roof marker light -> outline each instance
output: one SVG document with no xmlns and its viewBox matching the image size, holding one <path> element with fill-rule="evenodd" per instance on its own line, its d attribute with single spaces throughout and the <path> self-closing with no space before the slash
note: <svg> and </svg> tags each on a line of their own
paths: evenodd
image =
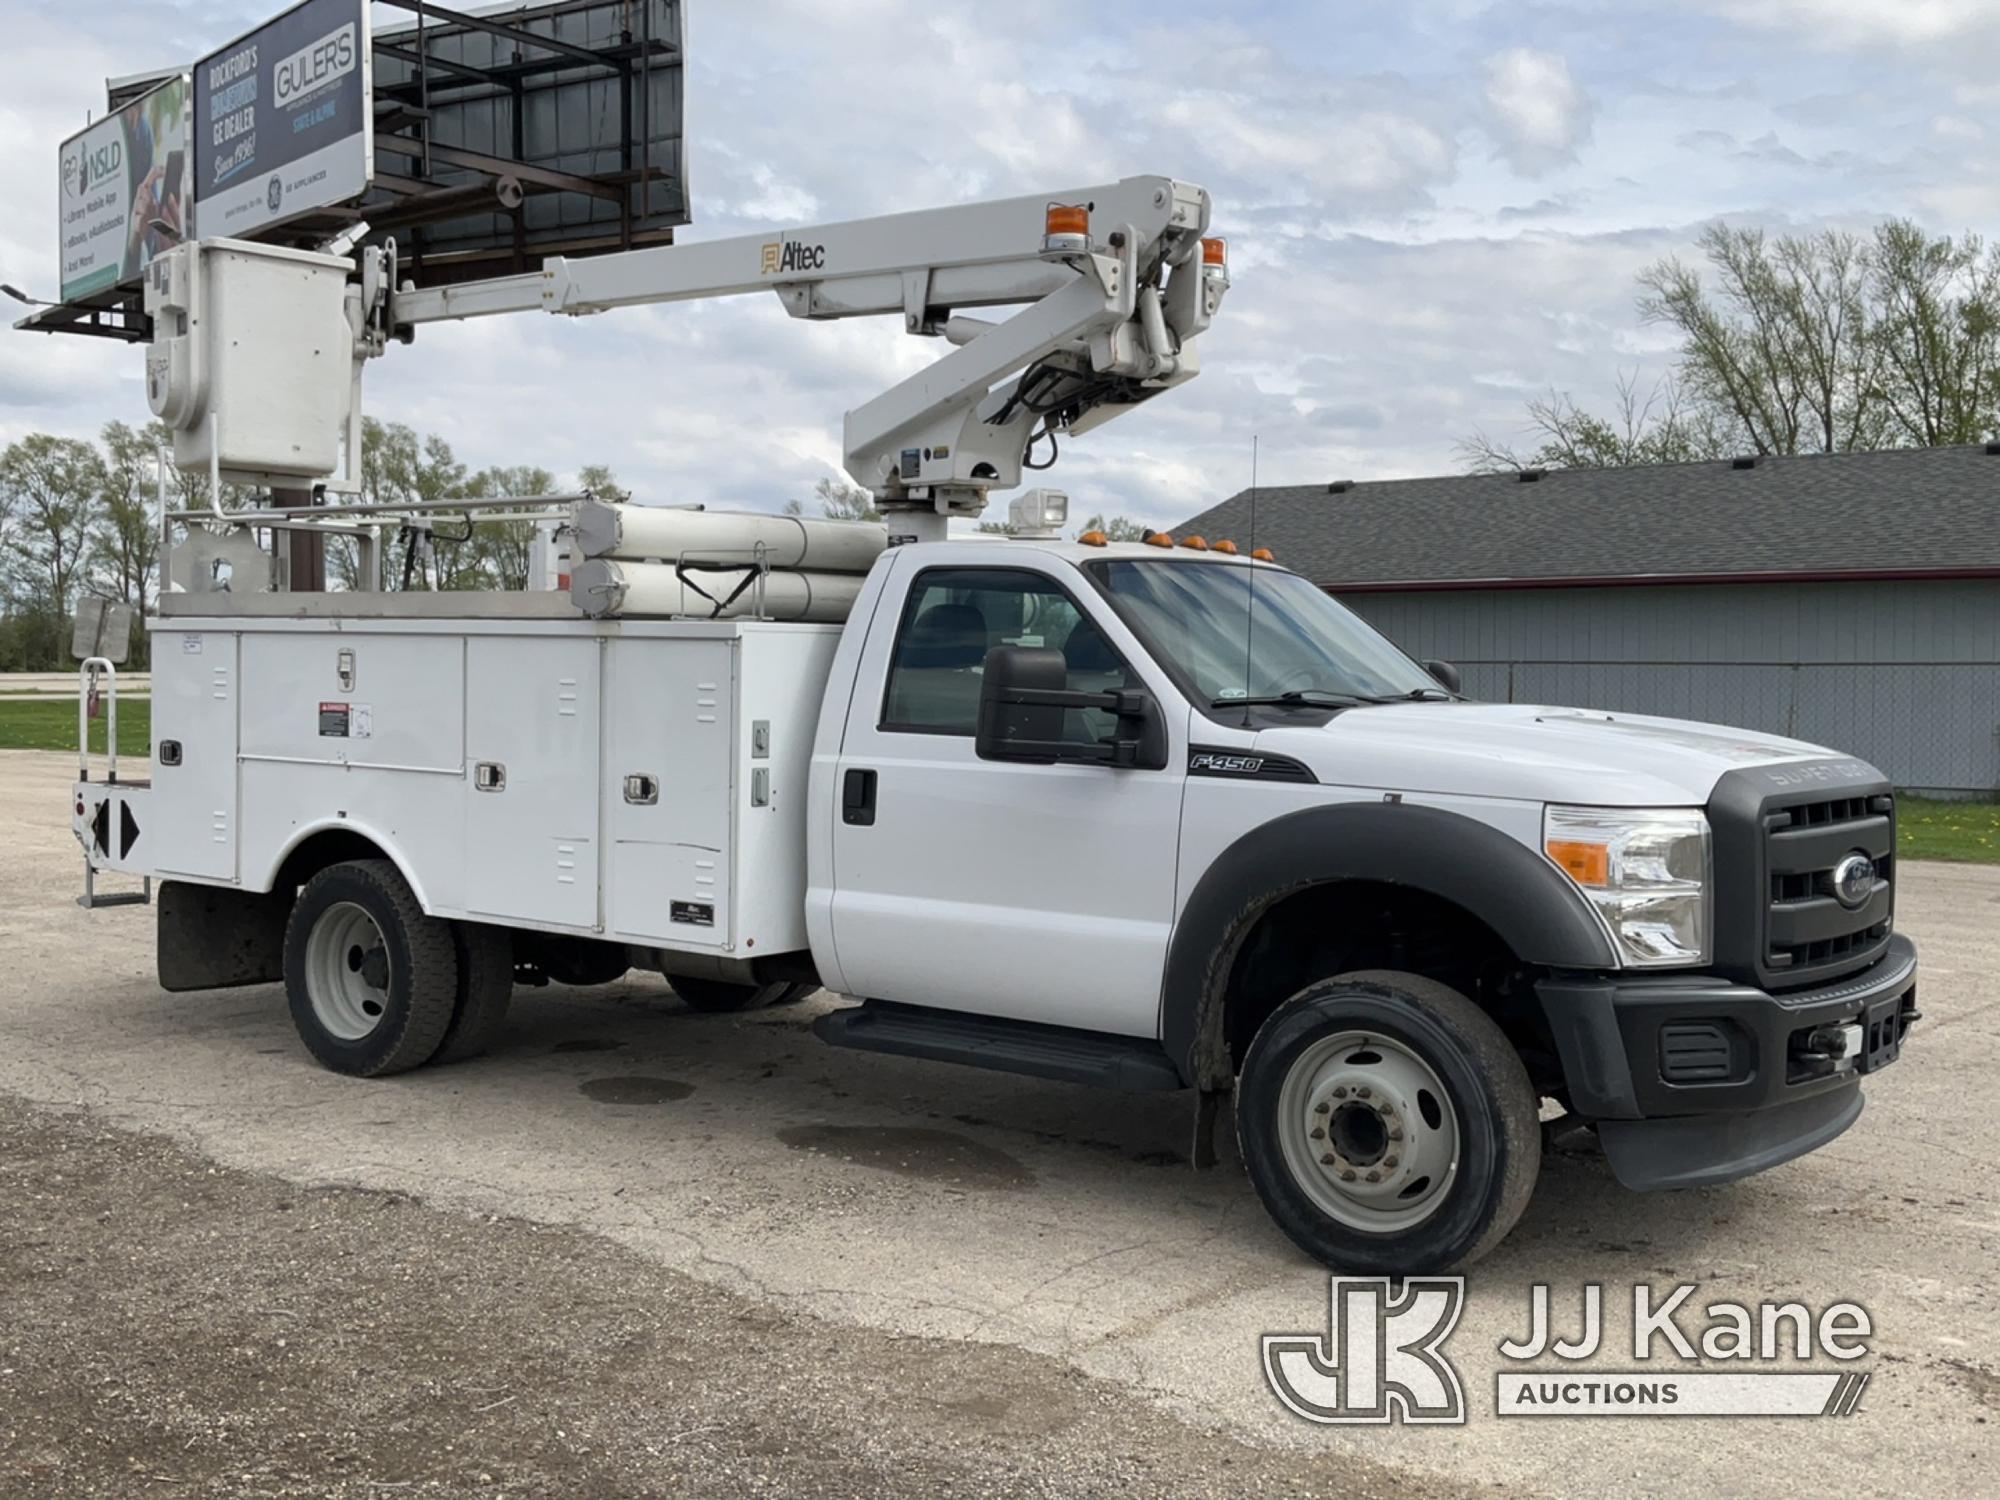
<svg viewBox="0 0 2000 1500">
<path fill-rule="evenodd" d="M 1148 545 L 1164 548 L 1171 548 L 1175 545 L 1173 537 L 1169 534 L 1155 531 L 1147 533 L 1143 540 Z"/>
<path fill-rule="evenodd" d="M 1202 258 L 1204 266 L 1227 266 L 1227 241 L 1219 237 L 1206 237 L 1201 240 Z"/>
<path fill-rule="evenodd" d="M 1233 540 L 1223 539 L 1212 544 L 1211 549 L 1215 552 L 1232 556 L 1238 555 L 1239 550 Z"/>
<path fill-rule="evenodd" d="M 1251 555 L 1254 560 L 1262 562 L 1275 562 L 1275 556 L 1270 548 L 1258 548 L 1253 550 Z"/>
<path fill-rule="evenodd" d="M 1108 544 L 1108 537 L 1105 532 L 1098 530 L 1090 530 L 1080 534 L 1077 539 L 1080 544 L 1093 547 L 1102 547 Z"/>
<path fill-rule="evenodd" d="M 1182 547 L 1190 550 L 1203 551 L 1208 550 L 1209 545 L 1205 539 L 1197 534 L 1185 538 L 1178 544 Z"/>
</svg>

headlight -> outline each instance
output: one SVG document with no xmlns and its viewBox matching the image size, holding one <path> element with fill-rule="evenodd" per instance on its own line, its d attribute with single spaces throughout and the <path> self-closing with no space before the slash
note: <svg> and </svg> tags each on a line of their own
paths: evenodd
<svg viewBox="0 0 2000 1500">
<path fill-rule="evenodd" d="M 1544 811 L 1544 846 L 1547 856 L 1571 878 L 1603 918 L 1625 965 L 1636 967 L 1695 965 L 1708 960 L 1712 939 L 1709 824 L 1699 809 L 1622 809 L 1551 806 Z"/>
</svg>

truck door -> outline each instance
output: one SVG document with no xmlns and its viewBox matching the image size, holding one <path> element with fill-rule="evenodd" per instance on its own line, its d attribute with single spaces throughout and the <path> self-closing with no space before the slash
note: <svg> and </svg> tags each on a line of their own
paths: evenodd
<svg viewBox="0 0 2000 1500">
<path fill-rule="evenodd" d="M 848 989 L 865 997 L 1142 1036 L 1156 1035 L 1160 982 L 1175 903 L 1175 876 L 1186 759 L 1187 710 L 1108 610 L 1094 617 L 1062 578 L 1032 567 L 969 564 L 924 567 L 911 581 L 898 608 L 884 600 L 865 644 L 845 730 L 836 786 L 832 927 Z M 1166 770 L 983 761 L 974 754 L 974 732 L 985 653 L 1003 643 L 1063 649 L 1073 689 L 1144 686 L 1159 696 L 1172 741 Z M 1071 712 L 1069 731 L 1094 740 L 1109 732 L 1109 715 Z"/>
</svg>

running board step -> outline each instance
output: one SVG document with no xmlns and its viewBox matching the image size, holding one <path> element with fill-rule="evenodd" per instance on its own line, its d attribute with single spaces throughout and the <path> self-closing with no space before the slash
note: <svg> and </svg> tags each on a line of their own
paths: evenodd
<svg viewBox="0 0 2000 1500">
<path fill-rule="evenodd" d="M 872 1000 L 822 1015 L 814 1024 L 816 1034 L 830 1045 L 969 1065 L 1054 1080 L 1129 1091 L 1168 1091 L 1185 1087 L 1177 1069 L 1157 1042 L 1016 1020 L 1002 1019 Z"/>
</svg>

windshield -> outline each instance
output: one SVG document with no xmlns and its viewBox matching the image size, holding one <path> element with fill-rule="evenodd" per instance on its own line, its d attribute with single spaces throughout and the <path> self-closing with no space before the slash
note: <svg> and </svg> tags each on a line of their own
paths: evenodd
<svg viewBox="0 0 2000 1500">
<path fill-rule="evenodd" d="M 1122 560 L 1091 564 L 1091 571 L 1129 624 L 1208 704 L 1295 698 L 1310 701 L 1402 699 L 1417 694 L 1444 695 L 1433 678 L 1365 622 L 1303 578 L 1277 569 L 1225 564 Z"/>
</svg>

